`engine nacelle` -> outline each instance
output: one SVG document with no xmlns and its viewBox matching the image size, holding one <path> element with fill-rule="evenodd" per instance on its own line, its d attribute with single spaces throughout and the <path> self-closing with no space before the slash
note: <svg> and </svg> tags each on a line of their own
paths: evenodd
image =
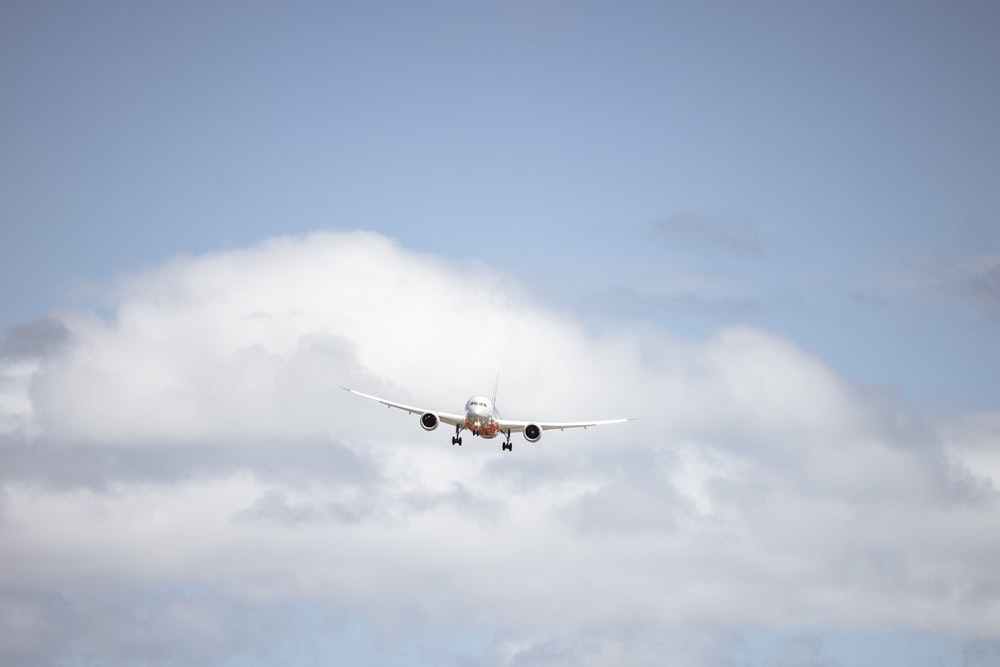
<svg viewBox="0 0 1000 667">
<path fill-rule="evenodd" d="M 541 428 L 535 424 L 529 424 L 524 428 L 523 435 L 526 440 L 533 443 L 539 440 L 541 436 Z"/>
<path fill-rule="evenodd" d="M 439 426 L 440 421 L 437 415 L 430 412 L 428 412 L 421 415 L 420 422 L 421 427 L 426 431 L 433 431 Z"/>
</svg>

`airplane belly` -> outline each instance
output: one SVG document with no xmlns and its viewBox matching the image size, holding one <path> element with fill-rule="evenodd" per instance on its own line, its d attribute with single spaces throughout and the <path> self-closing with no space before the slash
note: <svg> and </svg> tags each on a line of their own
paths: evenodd
<svg viewBox="0 0 1000 667">
<path fill-rule="evenodd" d="M 488 439 L 496 437 L 499 432 L 499 423 L 492 420 L 485 420 L 477 417 L 467 418 L 464 427 L 475 435 Z"/>
</svg>

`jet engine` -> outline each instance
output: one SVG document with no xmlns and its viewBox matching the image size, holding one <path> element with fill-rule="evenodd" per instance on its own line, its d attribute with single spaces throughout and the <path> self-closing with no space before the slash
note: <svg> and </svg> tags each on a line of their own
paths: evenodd
<svg viewBox="0 0 1000 667">
<path fill-rule="evenodd" d="M 423 429 L 427 431 L 433 431 L 439 426 L 439 419 L 437 415 L 430 412 L 428 412 L 421 415 L 420 420 L 420 424 Z"/>
<path fill-rule="evenodd" d="M 538 441 L 541 436 L 541 428 L 535 424 L 529 424 L 524 428 L 523 435 L 526 440 L 533 443 Z"/>
</svg>

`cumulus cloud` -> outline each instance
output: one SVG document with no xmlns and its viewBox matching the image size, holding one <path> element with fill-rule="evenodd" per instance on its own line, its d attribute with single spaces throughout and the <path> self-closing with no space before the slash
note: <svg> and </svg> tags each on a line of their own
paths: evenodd
<svg viewBox="0 0 1000 667">
<path fill-rule="evenodd" d="M 818 358 L 787 340 L 752 327 L 732 327 L 696 341 L 651 328 L 589 330 L 488 266 L 416 254 L 377 234 L 325 233 L 267 241 L 251 248 L 175 260 L 110 287 L 111 314 L 63 311 L 12 333 L 0 363 L 0 560 L 0 656 L 31 664 L 55 664 L 76 653 L 110 665 L 145 661 L 171 664 L 246 659 L 246 646 L 264 644 L 283 662 L 313 665 L 358 649 L 344 634 L 354 618 L 368 627 L 388 663 L 418 635 L 438 637 L 436 661 L 486 664 L 646 664 L 665 651 L 692 665 L 729 664 L 745 627 L 905 628 L 989 639 L 1000 635 L 996 483 L 997 425 L 994 419 L 932 424 L 891 395 L 852 386 Z M 342 392 L 341 384 L 415 404 L 456 411 L 470 394 L 487 390 L 501 370 L 500 404 L 507 416 L 551 420 L 635 416 L 640 421 L 577 432 L 547 432 L 538 444 L 516 441 L 513 453 L 501 454 L 499 443 L 467 438 L 463 448 L 451 447 L 448 432 L 422 432 L 415 418 Z M 776 649 L 774 664 L 836 664 L 811 637 Z M 294 652 L 301 640 L 324 647 L 308 658 Z"/>
<path fill-rule="evenodd" d="M 70 339 L 69 329 L 57 318 L 51 316 L 47 316 L 30 323 L 14 327 L 6 334 L 4 342 L 0 350 L 5 356 L 16 357 L 47 356 L 66 345 Z"/>
</svg>

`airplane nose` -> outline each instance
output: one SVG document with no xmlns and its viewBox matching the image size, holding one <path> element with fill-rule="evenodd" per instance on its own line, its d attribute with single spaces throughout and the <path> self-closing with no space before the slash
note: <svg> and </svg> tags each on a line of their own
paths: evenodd
<svg viewBox="0 0 1000 667">
<path fill-rule="evenodd" d="M 483 430 L 493 423 L 494 417 L 492 407 L 486 398 L 477 396 L 469 399 L 466 405 L 466 415 L 467 421 L 470 425 L 469 428 L 475 430 Z"/>
</svg>

